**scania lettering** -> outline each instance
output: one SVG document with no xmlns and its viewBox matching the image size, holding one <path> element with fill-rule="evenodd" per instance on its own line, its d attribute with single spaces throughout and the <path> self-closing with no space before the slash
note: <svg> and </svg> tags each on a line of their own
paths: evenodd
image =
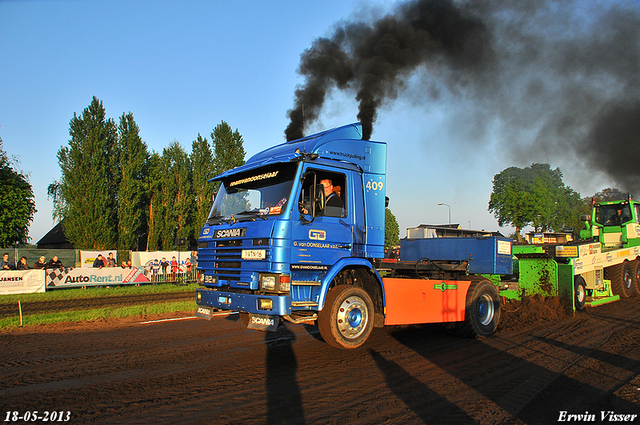
<svg viewBox="0 0 640 425">
<path fill-rule="evenodd" d="M 217 230 L 215 233 L 215 238 L 224 238 L 239 237 L 243 236 L 243 230 L 246 230 L 246 228 L 236 228 L 238 229 L 233 229 Z"/>
<path fill-rule="evenodd" d="M 248 328 L 272 331 L 284 320 L 295 323 L 317 324 L 323 339 L 333 346 L 346 349 L 359 347 L 367 340 L 373 328 L 388 325 L 431 323 L 447 323 L 449 328 L 464 336 L 492 335 L 497 327 L 501 310 L 497 286 L 480 274 L 511 274 L 511 243 L 509 239 L 492 237 L 482 241 L 469 238 L 456 242 L 465 246 L 465 256 L 461 258 L 437 258 L 429 253 L 430 247 L 403 240 L 412 256 L 391 263 L 384 260 L 386 188 L 386 142 L 362 140 L 361 124 L 352 124 L 274 146 L 252 157 L 243 165 L 212 178 L 221 185 L 199 238 L 198 261 L 202 287 L 197 289 L 198 317 L 209 318 L 212 310 L 237 311 Z M 480 241 L 490 255 L 475 255 L 474 250 Z M 470 257 L 475 268 L 474 274 L 469 273 Z M 324 194 L 330 184 L 333 193 Z"/>
</svg>

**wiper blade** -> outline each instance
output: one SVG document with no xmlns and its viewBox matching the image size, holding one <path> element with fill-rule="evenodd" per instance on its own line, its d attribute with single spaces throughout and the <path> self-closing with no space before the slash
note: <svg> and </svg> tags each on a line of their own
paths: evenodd
<svg viewBox="0 0 640 425">
<path fill-rule="evenodd" d="M 238 215 L 252 215 L 256 216 L 250 218 L 250 220 L 255 220 L 255 218 L 256 217 L 262 218 L 262 219 L 266 220 L 267 218 L 264 213 L 261 210 L 255 209 L 251 211 L 246 210 L 237 214 Z"/>
</svg>

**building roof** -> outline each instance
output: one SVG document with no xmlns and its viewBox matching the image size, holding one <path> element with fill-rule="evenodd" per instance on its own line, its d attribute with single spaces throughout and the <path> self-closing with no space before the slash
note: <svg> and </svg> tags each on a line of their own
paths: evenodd
<svg viewBox="0 0 640 425">
<path fill-rule="evenodd" d="M 72 245 L 64 233 L 62 221 L 57 224 L 37 242 L 38 248 L 44 248 L 53 246 L 61 248 L 72 248 Z"/>
</svg>

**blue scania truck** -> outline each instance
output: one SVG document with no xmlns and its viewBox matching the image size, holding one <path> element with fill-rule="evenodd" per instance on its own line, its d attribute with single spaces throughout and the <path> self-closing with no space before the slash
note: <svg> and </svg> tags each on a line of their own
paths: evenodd
<svg viewBox="0 0 640 425">
<path fill-rule="evenodd" d="M 411 258 L 390 261 L 384 259 L 386 190 L 386 142 L 362 140 L 362 127 L 356 123 L 274 146 L 251 157 L 244 165 L 225 172 L 211 180 L 221 183 L 211 211 L 198 239 L 198 265 L 201 288 L 197 289 L 197 317 L 210 319 L 215 311 L 237 311 L 248 328 L 273 331 L 284 321 L 317 325 L 324 340 L 337 348 L 357 348 L 366 341 L 374 327 L 405 324 L 443 323 L 459 334 L 468 336 L 489 335 L 495 331 L 500 317 L 500 300 L 496 286 L 482 274 L 511 274 L 511 241 L 505 238 L 460 238 L 457 242 L 449 238 L 446 251 L 418 241 L 404 240 L 401 252 L 410 252 Z"/>
</svg>

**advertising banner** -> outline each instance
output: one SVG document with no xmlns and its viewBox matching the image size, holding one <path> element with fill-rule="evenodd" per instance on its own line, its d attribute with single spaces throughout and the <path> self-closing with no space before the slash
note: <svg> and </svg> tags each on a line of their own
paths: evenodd
<svg viewBox="0 0 640 425">
<path fill-rule="evenodd" d="M 62 270 L 58 269 L 52 269 L 46 270 L 46 288 L 75 287 L 100 286 L 121 285 L 128 284 L 147 283 L 151 281 L 143 274 L 142 270 L 135 267 L 133 268 L 110 267 L 101 269 L 95 268 L 86 268 L 66 269 Z"/>
<path fill-rule="evenodd" d="M 28 293 L 45 292 L 45 270 L 28 270 L 26 271 L 0 271 L 0 294 L 21 294 Z"/>
<path fill-rule="evenodd" d="M 191 252 L 187 251 L 157 251 L 153 252 L 132 252 L 132 265 L 139 267 L 144 267 L 148 270 L 153 268 L 154 264 L 160 266 L 159 273 L 164 273 L 161 264 L 163 260 L 169 264 L 175 256 L 175 258 L 181 272 L 184 272 L 186 268 L 186 261 L 188 258 L 192 264 L 195 260 L 191 256 Z M 171 272 L 170 267 L 168 267 L 164 270 L 169 273 Z"/>
<path fill-rule="evenodd" d="M 117 251 L 112 250 L 110 251 L 80 251 L 80 260 L 82 268 L 93 268 L 94 261 L 100 253 L 106 259 L 111 252 L 116 260 L 116 266 L 120 265 L 117 260 Z"/>
</svg>

